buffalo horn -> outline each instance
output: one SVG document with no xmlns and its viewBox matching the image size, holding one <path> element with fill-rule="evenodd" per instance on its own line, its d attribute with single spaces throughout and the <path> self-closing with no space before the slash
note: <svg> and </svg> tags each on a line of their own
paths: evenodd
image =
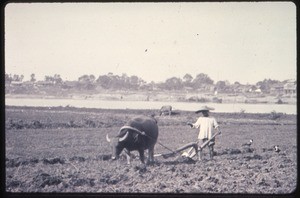
<svg viewBox="0 0 300 198">
<path fill-rule="evenodd" d="M 129 133 L 128 130 L 125 135 L 123 137 L 119 138 L 119 142 L 120 142 L 124 141 L 127 137 Z"/>
<path fill-rule="evenodd" d="M 140 134 L 143 135 L 144 135 L 143 132 L 142 132 L 139 130 L 133 127 L 129 126 L 124 126 L 120 129 L 119 133 L 120 132 L 125 129 L 129 129 L 135 131 Z"/>
<path fill-rule="evenodd" d="M 106 134 L 106 138 L 107 142 L 110 142 L 111 141 L 108 135 L 109 134 Z"/>
</svg>

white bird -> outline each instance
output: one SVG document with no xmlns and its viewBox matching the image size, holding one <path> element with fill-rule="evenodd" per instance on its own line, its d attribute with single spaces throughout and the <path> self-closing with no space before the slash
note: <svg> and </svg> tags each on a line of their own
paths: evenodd
<svg viewBox="0 0 300 198">
<path fill-rule="evenodd" d="M 243 144 L 242 146 L 251 146 L 253 142 L 253 139 L 250 139 L 248 143 Z"/>
<path fill-rule="evenodd" d="M 278 145 L 274 146 L 275 153 L 276 152 L 278 153 L 282 150 L 280 150 Z"/>
</svg>

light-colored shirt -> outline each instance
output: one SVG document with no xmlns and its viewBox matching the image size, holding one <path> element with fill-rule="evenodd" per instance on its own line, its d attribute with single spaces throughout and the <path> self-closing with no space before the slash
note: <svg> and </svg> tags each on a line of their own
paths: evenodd
<svg viewBox="0 0 300 198">
<path fill-rule="evenodd" d="M 212 133 L 214 127 L 214 129 L 217 128 L 219 126 L 215 118 L 213 117 L 201 117 L 196 121 L 197 122 L 193 124 L 193 128 L 200 128 L 199 132 L 198 139 L 202 139 L 206 138 L 210 139 L 211 138 L 213 134 Z"/>
</svg>

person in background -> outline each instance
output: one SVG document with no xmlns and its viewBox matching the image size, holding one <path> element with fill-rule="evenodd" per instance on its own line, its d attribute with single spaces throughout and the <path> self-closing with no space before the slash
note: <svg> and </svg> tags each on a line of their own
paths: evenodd
<svg viewBox="0 0 300 198">
<path fill-rule="evenodd" d="M 199 117 L 197 121 L 194 123 L 192 123 L 188 122 L 187 124 L 192 128 L 200 128 L 199 130 L 198 141 L 198 145 L 200 146 L 205 142 L 210 139 L 213 135 L 214 134 L 213 131 L 216 130 L 220 133 L 219 125 L 214 117 L 210 117 L 209 115 L 209 111 L 215 109 L 204 106 L 197 111 L 195 112 L 198 113 L 202 112 L 203 117 Z M 215 138 L 214 138 L 208 143 L 210 159 L 213 159 L 214 149 L 215 142 Z M 202 159 L 202 152 L 203 151 L 199 150 L 200 159 Z"/>
</svg>

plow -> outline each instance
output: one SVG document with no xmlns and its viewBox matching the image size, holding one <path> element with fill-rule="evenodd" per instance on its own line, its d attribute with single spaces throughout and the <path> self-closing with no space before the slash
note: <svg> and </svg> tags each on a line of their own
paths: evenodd
<svg viewBox="0 0 300 198">
<path fill-rule="evenodd" d="M 138 135 L 145 136 L 156 141 L 156 143 L 168 150 L 170 152 L 164 153 L 162 153 L 154 154 L 153 157 L 162 157 L 165 159 L 171 157 L 173 157 L 178 154 L 181 153 L 181 156 L 189 158 L 192 158 L 196 156 L 197 153 L 199 161 L 201 158 L 200 154 L 203 148 L 205 148 L 217 135 L 221 134 L 221 131 L 218 130 L 217 132 L 213 134 L 211 138 L 207 140 L 201 145 L 199 147 L 198 142 L 199 141 L 191 142 L 182 146 L 175 150 L 169 148 L 158 141 L 154 138 L 147 134 L 143 131 L 141 131 L 138 129 L 134 127 L 130 126 L 123 126 L 120 130 L 120 131 L 124 129 L 129 129 L 137 133 Z M 185 150 L 188 150 L 182 153 L 181 152 Z"/>
<path fill-rule="evenodd" d="M 218 131 L 209 139 L 202 144 L 203 145 L 198 146 L 198 142 L 191 142 L 175 150 L 173 150 L 165 146 L 159 142 L 156 142 L 160 145 L 170 151 L 171 152 L 165 153 L 163 153 L 155 154 L 154 157 L 162 157 L 165 159 L 171 157 L 173 157 L 180 153 L 181 153 L 181 156 L 192 158 L 196 156 L 196 154 L 208 145 L 213 139 L 215 137 L 220 134 L 221 134 L 221 131 Z M 182 153 L 181 152 L 185 150 L 188 150 Z M 197 157 L 200 159 L 200 156 Z"/>
</svg>

